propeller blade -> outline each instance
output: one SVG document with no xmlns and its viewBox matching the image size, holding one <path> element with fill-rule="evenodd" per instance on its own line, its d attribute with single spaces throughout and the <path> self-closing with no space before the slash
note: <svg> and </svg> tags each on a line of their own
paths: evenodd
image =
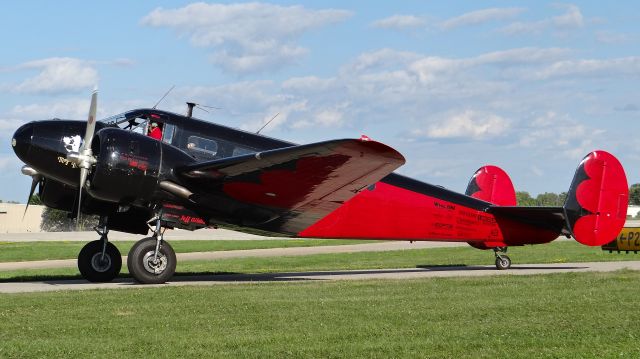
<svg viewBox="0 0 640 359">
<path fill-rule="evenodd" d="M 81 214 L 82 192 L 86 182 L 90 167 L 95 162 L 95 158 L 92 156 L 91 143 L 94 135 L 95 129 L 97 109 L 97 100 L 98 92 L 96 88 L 92 94 L 90 107 L 84 140 L 79 152 L 79 157 L 80 178 L 78 192 L 78 201 L 76 221 L 76 229 L 79 230 L 81 226 Z"/>
<path fill-rule="evenodd" d="M 84 149 L 90 149 L 95 129 L 96 118 L 97 108 L 97 99 L 98 91 L 99 90 L 95 89 L 92 94 L 90 108 L 88 117 L 86 130 L 83 143 L 81 147 L 79 152 L 82 153 Z"/>
<path fill-rule="evenodd" d="M 81 230 L 81 211 L 82 195 L 82 191 L 84 187 L 87 177 L 88 173 L 88 169 L 84 168 L 80 168 L 80 183 L 78 193 L 78 203 L 77 207 L 76 226 L 76 230 Z"/>
<path fill-rule="evenodd" d="M 28 198 L 23 215 L 22 219 L 24 220 L 27 210 L 28 210 L 31 199 L 36 188 L 40 181 L 40 177 L 38 176 L 33 176 L 32 178 L 32 182 L 29 195 Z"/>
</svg>

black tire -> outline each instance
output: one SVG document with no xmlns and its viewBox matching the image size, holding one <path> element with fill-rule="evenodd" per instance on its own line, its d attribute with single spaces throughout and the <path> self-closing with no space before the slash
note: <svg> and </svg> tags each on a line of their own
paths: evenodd
<svg viewBox="0 0 640 359">
<path fill-rule="evenodd" d="M 122 259 L 120 251 L 112 243 L 108 242 L 106 248 L 104 259 L 102 258 L 103 240 L 97 240 L 88 243 L 83 247 L 78 256 L 78 268 L 83 278 L 91 282 L 108 282 L 117 277 L 120 272 L 122 265 Z"/>
<path fill-rule="evenodd" d="M 506 255 L 500 255 L 502 256 L 496 258 L 495 264 L 497 269 L 500 270 L 506 270 L 510 268 L 511 264 L 511 259 Z"/>
<path fill-rule="evenodd" d="M 157 263 L 153 263 L 156 246 L 156 237 L 149 237 L 141 240 L 134 244 L 128 255 L 127 262 L 128 269 L 133 278 L 138 282 L 144 284 L 154 284 L 165 283 L 174 275 L 177 261 L 175 253 L 172 247 L 166 241 L 162 241 L 159 251 Z"/>
</svg>

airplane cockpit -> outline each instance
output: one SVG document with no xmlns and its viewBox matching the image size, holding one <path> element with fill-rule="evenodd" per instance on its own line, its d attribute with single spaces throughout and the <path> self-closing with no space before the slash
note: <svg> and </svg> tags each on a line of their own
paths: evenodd
<svg viewBox="0 0 640 359">
<path fill-rule="evenodd" d="M 234 130 L 226 127 L 163 111 L 152 109 L 139 109 L 106 118 L 100 121 L 110 127 L 116 127 L 149 136 L 176 147 L 187 153 L 198 161 L 207 161 L 253 153 L 259 151 L 275 148 L 282 146 L 282 142 L 274 143 L 270 141 L 257 141 L 244 131 Z"/>
</svg>

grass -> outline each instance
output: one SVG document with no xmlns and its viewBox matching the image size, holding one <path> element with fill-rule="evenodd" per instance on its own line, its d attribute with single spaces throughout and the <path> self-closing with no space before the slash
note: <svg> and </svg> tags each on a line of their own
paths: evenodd
<svg viewBox="0 0 640 359">
<path fill-rule="evenodd" d="M 376 241 L 332 240 L 304 239 L 286 239 L 284 240 L 200 240 L 195 241 L 185 240 L 178 240 L 170 242 L 175 251 L 179 253 L 252 249 L 303 247 L 337 245 L 380 242 Z M 86 242 L 68 241 L 42 241 L 38 242 L 0 242 L 0 262 L 7 262 L 64 259 L 75 259 Z M 114 241 L 114 243 L 125 256 L 136 241 Z"/>
<path fill-rule="evenodd" d="M 640 356 L 640 341 L 637 329 L 640 314 L 637 310 L 637 293 L 631 289 L 640 286 L 640 272 L 621 271 L 612 273 L 577 273 L 531 276 L 504 276 L 473 278 L 446 278 L 413 280 L 335 281 L 233 284 L 204 287 L 168 287 L 122 290 L 106 290 L 0 295 L 0 357 L 24 358 L 39 357 L 200 357 L 287 358 L 303 357 L 326 358 L 381 358 L 400 357 L 429 358 L 604 358 Z"/>
<path fill-rule="evenodd" d="M 362 269 L 397 268 L 413 268 L 423 266 L 464 265 L 493 265 L 493 255 L 492 251 L 482 251 L 469 247 L 452 247 L 395 251 L 321 254 L 302 256 L 289 256 L 250 258 L 239 258 L 198 261 L 179 261 L 177 268 L 178 274 L 257 273 Z M 529 263 L 558 263 L 604 261 L 640 260 L 638 256 L 631 254 L 611 254 L 602 250 L 598 247 L 587 247 L 572 241 L 557 241 L 548 244 L 522 247 L 512 247 L 508 252 L 515 265 Z M 80 278 L 78 270 L 74 268 L 60 268 L 58 269 L 41 269 L 10 271 L 0 271 L 0 281 L 23 281 Z M 120 275 L 127 275 L 125 264 Z"/>
</svg>

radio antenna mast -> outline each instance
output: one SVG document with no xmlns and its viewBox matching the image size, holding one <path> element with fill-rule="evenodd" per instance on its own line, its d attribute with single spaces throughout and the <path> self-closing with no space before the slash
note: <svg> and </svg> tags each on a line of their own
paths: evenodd
<svg viewBox="0 0 640 359">
<path fill-rule="evenodd" d="M 156 108 L 163 99 L 175 88 L 175 85 L 173 85 L 158 101 L 152 108 L 152 109 L 156 109 Z"/>
<path fill-rule="evenodd" d="M 261 133 L 259 132 L 261 131 L 275 119 L 279 114 L 278 112 L 276 115 L 275 115 L 266 123 L 255 133 L 257 134 Z"/>
</svg>

